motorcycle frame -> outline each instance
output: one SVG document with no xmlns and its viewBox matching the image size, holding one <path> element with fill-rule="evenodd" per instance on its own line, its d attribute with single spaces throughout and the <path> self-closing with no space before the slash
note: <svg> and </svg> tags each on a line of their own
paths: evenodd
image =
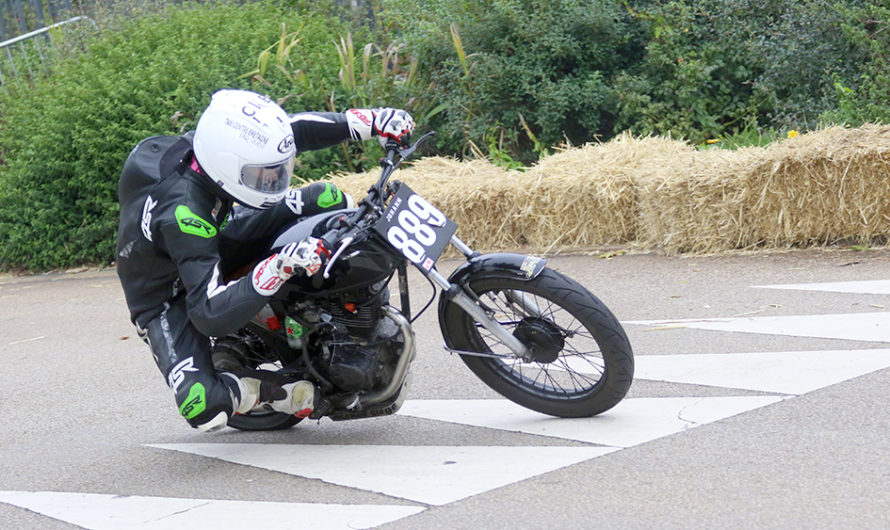
<svg viewBox="0 0 890 530">
<path fill-rule="evenodd" d="M 468 260 L 446 279 L 434 266 L 428 269 L 412 263 L 433 284 L 441 290 L 440 309 L 442 303 L 455 303 L 511 350 L 516 357 L 528 362 L 533 361 L 530 350 L 494 318 L 494 311 L 486 307 L 471 290 L 467 284 L 474 274 L 495 272 L 529 280 L 538 275 L 545 265 L 545 260 L 522 255 L 501 253 L 484 255 L 474 250 L 453 234 L 448 242 Z M 376 392 L 359 396 L 347 409 L 361 408 L 386 401 L 398 392 L 407 377 L 409 366 L 416 350 L 414 337 L 409 321 L 411 312 L 408 285 L 406 260 L 402 260 L 397 267 L 401 308 L 400 312 L 389 306 L 384 307 L 384 315 L 401 328 L 405 343 L 393 376 L 386 388 Z M 334 264 L 355 238 L 347 234 L 369 210 L 382 211 L 377 202 L 382 196 L 391 176 L 402 160 L 406 159 L 423 141 L 435 133 L 426 134 L 409 147 L 401 147 L 392 142 L 387 145 L 387 156 L 380 161 L 382 171 L 379 180 L 368 191 L 368 196 L 360 201 L 358 209 L 352 216 L 352 223 L 325 234 L 322 238 L 328 244 L 336 242 L 338 246 L 323 272 L 323 277 L 327 278 Z M 523 297 L 516 300 L 531 314 L 540 314 L 540 309 Z M 477 352 L 458 352 L 473 355 L 500 357 L 504 356 Z"/>
</svg>

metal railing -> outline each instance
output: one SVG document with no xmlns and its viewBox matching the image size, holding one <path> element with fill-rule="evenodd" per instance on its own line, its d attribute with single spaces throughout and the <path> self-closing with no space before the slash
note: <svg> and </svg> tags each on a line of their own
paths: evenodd
<svg viewBox="0 0 890 530">
<path fill-rule="evenodd" d="M 89 22 L 96 28 L 95 22 L 84 16 L 75 16 L 74 9 L 70 0 L 0 0 L 0 55 L 0 86 L 7 85 L 8 77 L 26 74 L 33 77 L 34 71 L 45 63 L 50 44 L 48 34 L 51 30 L 74 23 Z"/>
</svg>

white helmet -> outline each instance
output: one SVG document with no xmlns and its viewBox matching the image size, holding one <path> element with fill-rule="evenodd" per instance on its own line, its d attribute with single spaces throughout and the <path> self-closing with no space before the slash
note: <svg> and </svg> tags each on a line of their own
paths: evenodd
<svg viewBox="0 0 890 530">
<path fill-rule="evenodd" d="M 286 112 L 269 98 L 253 92 L 240 90 L 220 90 L 213 95 L 211 102 L 199 119 L 193 141 L 195 155 L 199 164 L 209 177 L 238 202 L 246 206 L 263 209 L 270 207 L 284 198 L 291 180 L 296 152 L 293 134 Z"/>
</svg>

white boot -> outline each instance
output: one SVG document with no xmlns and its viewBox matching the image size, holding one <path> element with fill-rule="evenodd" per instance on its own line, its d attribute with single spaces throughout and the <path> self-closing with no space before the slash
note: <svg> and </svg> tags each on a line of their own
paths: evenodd
<svg viewBox="0 0 890 530">
<path fill-rule="evenodd" d="M 287 393 L 287 397 L 280 400 L 271 401 L 270 404 L 274 410 L 295 416 L 302 419 L 308 417 L 313 411 L 315 399 L 315 387 L 311 382 L 303 380 L 281 386 Z"/>
<path fill-rule="evenodd" d="M 315 394 L 315 387 L 310 381 L 299 381 L 278 386 L 276 391 L 272 391 L 273 386 L 266 386 L 266 399 L 262 402 L 261 393 L 262 379 L 248 376 L 239 377 L 230 373 L 221 373 L 230 377 L 237 382 L 241 399 L 236 399 L 233 395 L 233 409 L 236 414 L 245 414 L 253 410 L 272 410 L 303 418 L 309 416 L 314 408 Z M 281 399 L 277 400 L 269 399 L 270 395 L 281 394 L 282 390 L 286 395 Z M 266 378 L 265 374 L 256 373 L 262 377 Z"/>
<path fill-rule="evenodd" d="M 228 421 L 228 415 L 224 412 L 219 412 L 215 417 L 208 421 L 204 423 L 196 426 L 201 431 L 207 433 L 211 433 L 219 430 L 226 426 Z"/>
<path fill-rule="evenodd" d="M 260 387 L 261 381 L 258 379 L 246 377 L 241 378 L 232 373 L 222 372 L 220 375 L 229 377 L 236 382 L 239 390 L 240 398 L 236 397 L 232 392 L 233 410 L 235 414 L 245 414 L 249 412 L 258 405 L 260 396 Z"/>
</svg>

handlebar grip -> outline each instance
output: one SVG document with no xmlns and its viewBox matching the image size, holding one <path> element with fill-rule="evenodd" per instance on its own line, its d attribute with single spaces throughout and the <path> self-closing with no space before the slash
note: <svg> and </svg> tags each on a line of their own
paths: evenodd
<svg viewBox="0 0 890 530">
<path fill-rule="evenodd" d="M 332 229 L 320 237 L 326 248 L 331 249 L 337 241 L 341 232 L 337 229 Z"/>
</svg>

